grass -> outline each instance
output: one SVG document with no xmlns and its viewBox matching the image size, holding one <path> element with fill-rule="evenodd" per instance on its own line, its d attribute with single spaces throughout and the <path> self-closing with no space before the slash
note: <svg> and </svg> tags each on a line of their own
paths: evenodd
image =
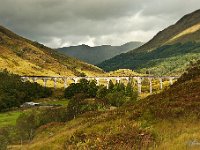
<svg viewBox="0 0 200 150">
<path fill-rule="evenodd" d="M 19 110 L 17 111 L 12 111 L 1 113 L 0 114 L 0 128 L 2 127 L 11 126 L 9 125 L 14 126 L 16 123 L 16 121 L 18 117 L 19 117 L 22 112 L 23 111 Z M 67 107 L 69 101 L 66 99 L 62 99 L 60 100 L 48 100 L 48 101 L 41 100 L 39 101 L 45 104 L 57 104 Z"/>
<path fill-rule="evenodd" d="M 49 101 L 45 101 L 42 103 L 47 104 L 58 104 L 63 106 L 67 106 L 69 102 L 69 100 L 65 99 L 60 99 L 62 100 Z"/>
<path fill-rule="evenodd" d="M 19 116 L 20 116 L 21 112 L 22 111 L 9 111 L 11 112 L 1 113 L 0 114 L 0 129 L 1 127 L 10 126 L 11 125 L 12 126 L 16 124 L 16 121 Z"/>
<path fill-rule="evenodd" d="M 199 144 L 197 143 L 200 143 L 200 133 L 199 131 L 200 121 L 189 119 L 185 119 L 187 120 L 176 120 L 172 121 L 166 120 L 161 120 L 156 124 L 154 125 L 153 130 L 152 132 L 156 133 L 158 136 L 158 143 L 160 143 L 155 150 L 163 150 L 167 149 L 174 150 L 196 150 L 200 148 Z M 193 143 L 198 142 L 195 144 Z"/>
<path fill-rule="evenodd" d="M 139 149 L 140 146 L 148 147 L 148 149 L 161 150 L 167 150 L 165 149 L 174 150 L 196 150 L 200 148 L 198 145 L 192 144 L 194 142 L 200 142 L 200 135 L 199 130 L 200 122 L 193 118 L 185 118 L 174 120 L 169 120 L 165 119 L 161 120 L 157 120 L 154 122 L 148 122 L 145 120 L 134 120 L 130 119 L 131 113 L 133 112 L 127 112 L 120 110 L 122 111 L 111 111 L 100 113 L 93 112 L 91 113 L 85 114 L 71 121 L 64 124 L 51 124 L 47 126 L 38 129 L 38 133 L 34 139 L 30 144 L 23 145 L 22 148 L 19 146 L 10 146 L 10 149 L 20 149 L 24 150 L 26 149 L 35 150 L 52 149 L 50 150 L 65 149 L 99 149 L 103 148 L 112 149 Z"/>
</svg>

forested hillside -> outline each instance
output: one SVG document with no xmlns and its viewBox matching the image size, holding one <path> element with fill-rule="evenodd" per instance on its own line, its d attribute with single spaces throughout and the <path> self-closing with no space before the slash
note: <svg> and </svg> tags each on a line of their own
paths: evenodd
<svg viewBox="0 0 200 150">
<path fill-rule="evenodd" d="M 135 53 L 133 56 L 128 53 L 123 54 L 113 58 L 113 59 L 106 61 L 99 65 L 99 67 L 101 67 L 107 71 L 119 69 L 121 68 L 132 69 L 138 72 L 143 73 L 150 73 L 150 74 L 162 76 L 163 75 L 179 75 L 183 73 L 188 66 L 189 62 L 191 61 L 195 61 L 199 59 L 200 59 L 200 43 L 192 42 L 189 42 L 185 43 L 178 43 L 171 45 L 165 45 L 147 53 L 145 52 Z"/>
</svg>

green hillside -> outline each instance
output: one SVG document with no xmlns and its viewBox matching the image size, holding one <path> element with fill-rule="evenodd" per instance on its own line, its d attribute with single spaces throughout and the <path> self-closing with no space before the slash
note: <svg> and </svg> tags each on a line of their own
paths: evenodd
<svg viewBox="0 0 200 150">
<path fill-rule="evenodd" d="M 97 64 L 103 62 L 103 61 L 111 58 L 122 53 L 128 52 L 129 51 L 142 45 L 144 43 L 140 42 L 130 42 L 120 46 L 103 45 L 101 46 L 91 47 L 87 45 L 83 45 L 66 47 L 61 48 L 57 49 L 57 51 L 62 53 L 63 54 L 74 57 L 89 63 L 92 64 Z"/>
<path fill-rule="evenodd" d="M 200 51 L 199 45 L 200 39 L 200 10 L 199 10 L 187 15 L 182 18 L 175 24 L 158 33 L 155 37 L 148 42 L 142 46 L 130 52 L 123 54 L 117 56 L 108 60 L 107 60 L 100 64 L 98 66 L 107 71 L 119 69 L 133 69 L 140 72 L 145 73 L 148 69 L 152 74 L 159 75 L 164 75 L 175 74 L 177 75 L 182 74 L 187 67 L 188 62 L 191 60 L 198 60 Z"/>
<path fill-rule="evenodd" d="M 123 54 L 113 58 L 110 60 L 106 61 L 99 65 L 99 67 L 101 67 L 107 71 L 119 69 L 121 68 L 132 69 L 138 72 L 143 73 L 147 73 L 150 71 L 151 74 L 162 76 L 160 75 L 179 75 L 183 73 L 188 66 L 189 62 L 192 61 L 198 60 L 200 57 L 200 43 L 192 42 L 189 42 L 185 43 L 177 43 L 172 45 L 168 45 L 162 46 L 154 50 L 147 53 L 145 52 L 135 53 L 133 56 L 128 53 Z"/>
<path fill-rule="evenodd" d="M 0 27 L 0 68 L 1 70 L 6 69 L 10 72 L 22 75 L 46 75 L 50 76 L 69 75 L 79 75 L 83 72 L 87 75 L 94 75 L 103 73 L 102 70 L 92 65 L 85 63 L 74 58 L 72 58 L 68 56 L 64 56 L 49 48 L 43 45 L 36 42 L 33 42 L 17 35 L 9 30 L 1 26 Z"/>
</svg>

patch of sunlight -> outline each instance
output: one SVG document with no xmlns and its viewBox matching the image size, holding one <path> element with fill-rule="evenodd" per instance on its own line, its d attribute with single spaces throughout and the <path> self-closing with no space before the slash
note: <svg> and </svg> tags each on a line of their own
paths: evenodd
<svg viewBox="0 0 200 150">
<path fill-rule="evenodd" d="M 165 44 L 167 44 L 171 43 L 175 41 L 183 36 L 194 33 L 195 32 L 199 30 L 200 30 L 200 23 L 198 24 L 197 24 L 183 31 L 175 36 L 171 39 L 166 42 Z"/>
</svg>

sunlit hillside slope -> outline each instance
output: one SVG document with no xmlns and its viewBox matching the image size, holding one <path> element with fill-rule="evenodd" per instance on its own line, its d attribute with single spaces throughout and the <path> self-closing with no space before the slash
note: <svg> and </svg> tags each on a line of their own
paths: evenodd
<svg viewBox="0 0 200 150">
<path fill-rule="evenodd" d="M 56 51 L 36 42 L 33 42 L 17 35 L 16 34 L 1 26 L 0 27 L 0 68 L 1 70 L 6 69 L 11 72 L 14 73 L 22 75 L 38 75 L 42 76 L 46 75 L 50 76 L 69 75 L 74 75 L 78 76 L 82 73 L 85 73 L 87 75 L 94 75 L 103 73 L 102 70 L 92 65 L 83 62 L 73 58 L 59 54 Z"/>
</svg>

